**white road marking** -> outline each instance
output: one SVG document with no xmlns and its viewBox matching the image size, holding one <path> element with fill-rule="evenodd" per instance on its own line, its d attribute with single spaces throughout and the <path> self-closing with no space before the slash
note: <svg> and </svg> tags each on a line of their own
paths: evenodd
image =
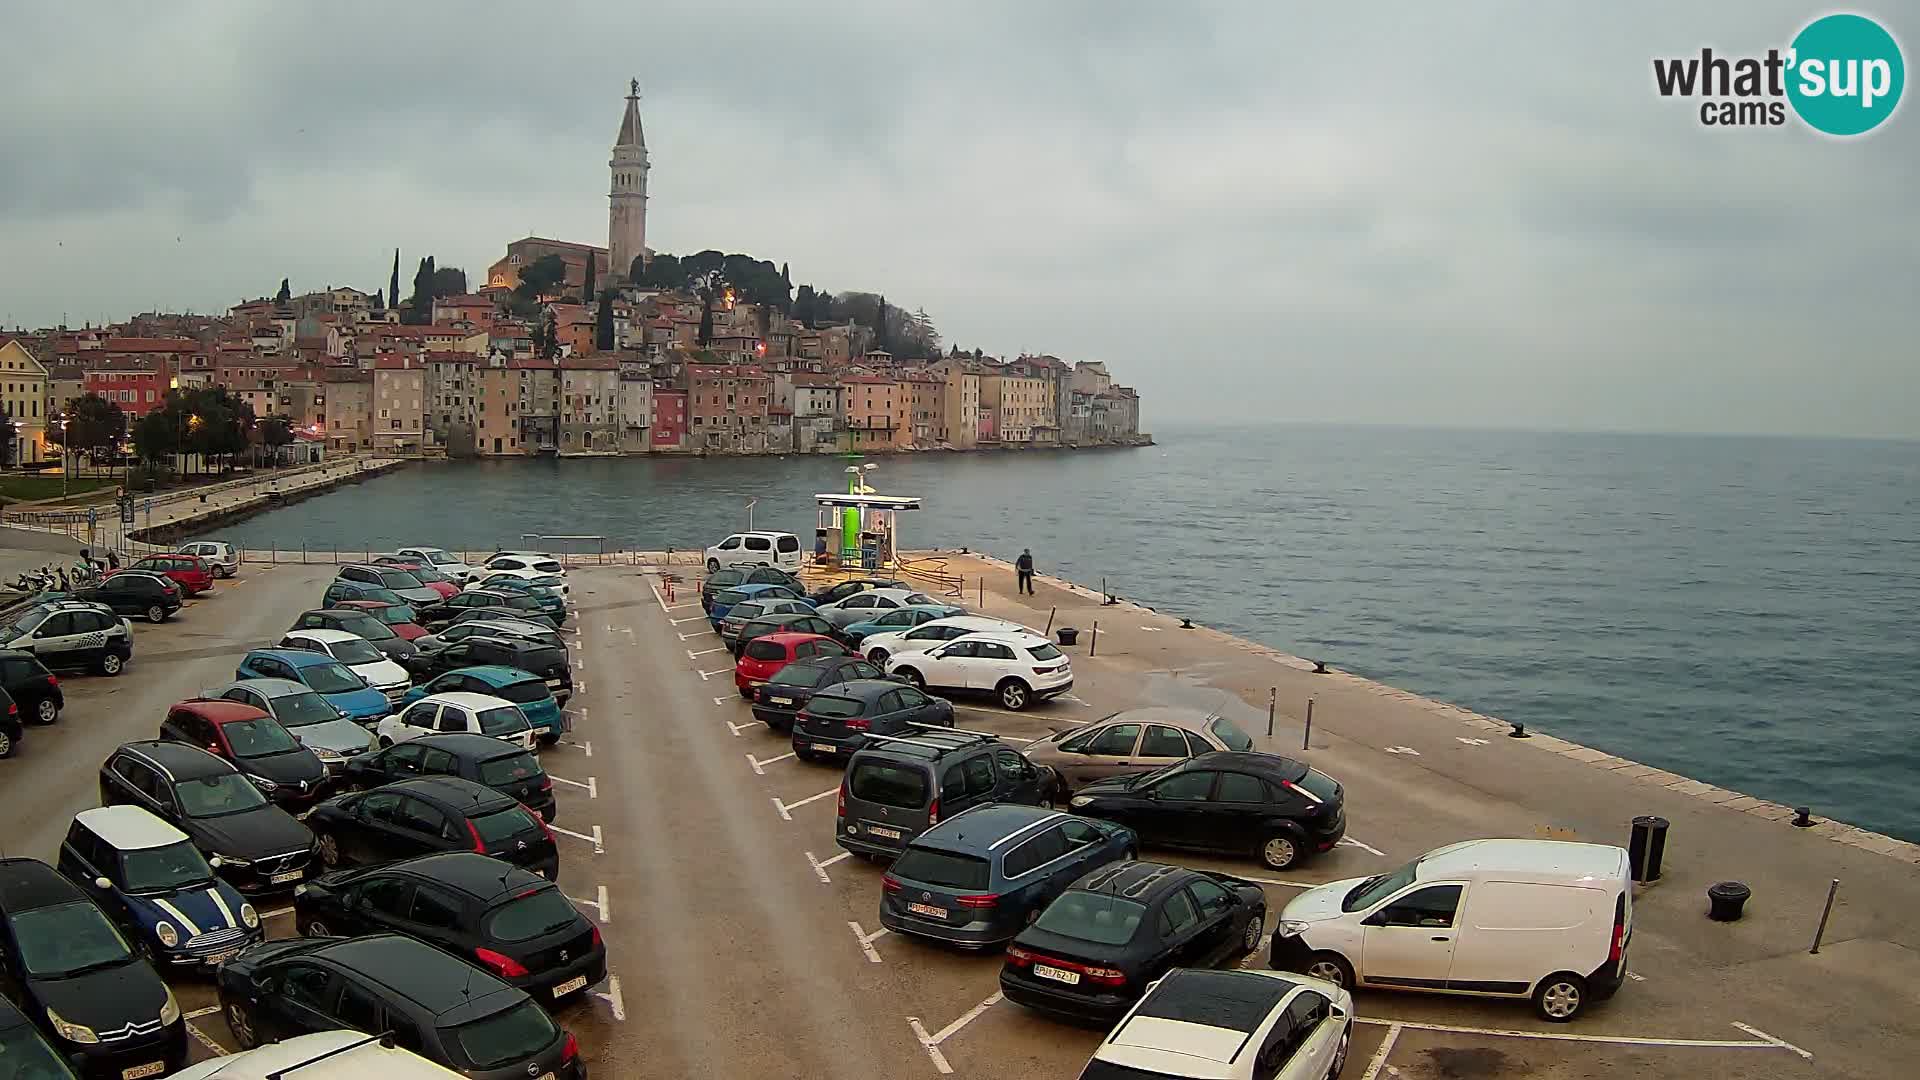
<svg viewBox="0 0 1920 1080">
<path fill-rule="evenodd" d="M 724 669 L 717 669 L 713 671 L 704 671 L 698 672 L 704 681 L 720 675 L 733 673 L 735 669 L 729 668 Z"/>
<path fill-rule="evenodd" d="M 937 1070 L 943 1074 L 950 1074 L 953 1070 L 939 1049 L 940 1044 L 956 1034 L 988 1009 L 1003 1000 L 1003 995 L 998 992 L 974 1007 L 936 1034 L 929 1036 L 919 1017 L 907 1017 L 916 1037 L 927 1051 Z"/>
<path fill-rule="evenodd" d="M 701 656 L 713 653 L 729 651 L 723 646 L 698 651 L 692 650 L 687 650 L 688 659 L 696 659 Z"/>
<path fill-rule="evenodd" d="M 604 849 L 602 829 L 600 825 L 593 825 L 591 835 L 582 834 L 554 825 L 548 824 L 547 828 L 556 833 L 575 838 L 593 844 L 595 854 L 604 854 Z"/>
<path fill-rule="evenodd" d="M 197 1026 L 189 1022 L 184 1025 L 188 1033 L 199 1043 L 217 1056 L 228 1056 L 233 1053 L 207 1035 Z"/>
<path fill-rule="evenodd" d="M 758 775 L 765 775 L 764 766 L 797 757 L 794 751 L 789 752 L 764 761 L 749 753 L 745 755 L 754 772 Z"/>
<path fill-rule="evenodd" d="M 197 1019 L 205 1016 L 217 1014 L 222 1012 L 222 1008 L 217 1005 L 200 1008 L 182 1014 L 184 1019 L 189 1020 Z"/>
<path fill-rule="evenodd" d="M 561 739 L 563 744 L 574 746 L 581 748 L 586 756 L 592 757 L 592 745 L 590 741 L 577 741 Z M 585 710 L 581 709 L 581 714 L 583 720 L 585 717 Z"/>
<path fill-rule="evenodd" d="M 831 884 L 831 880 L 825 868 L 851 856 L 849 852 L 842 852 L 824 861 L 819 860 L 810 850 L 804 853 L 819 880 L 824 884 Z"/>
<path fill-rule="evenodd" d="M 953 1069 L 926 1030 L 918 1017 L 907 1017 L 912 1033 L 927 1052 L 937 1072 L 944 1075 L 953 1073 Z"/>
<path fill-rule="evenodd" d="M 1375 855 L 1381 857 L 1385 857 L 1385 853 L 1379 849 L 1373 847 L 1349 836 L 1342 838 L 1337 846 L 1342 845 L 1358 847 Z"/>
<path fill-rule="evenodd" d="M 690 634 L 682 632 L 677 633 L 680 640 L 684 642 L 707 635 L 711 631 L 703 631 Z"/>
<path fill-rule="evenodd" d="M 1144 632 L 1160 632 L 1165 628 L 1158 627 L 1154 627 L 1142 625 L 1137 628 Z"/>
<path fill-rule="evenodd" d="M 1641 982 L 1645 981 L 1645 976 L 1635 972 L 1628 971 L 1625 976 L 1632 981 Z"/>
<path fill-rule="evenodd" d="M 572 665 L 575 670 L 584 673 L 587 669 L 587 664 L 584 656 L 574 660 Z"/>
<path fill-rule="evenodd" d="M 711 622 L 704 615 L 702 616 L 694 616 L 679 618 L 670 618 L 669 620 L 672 625 L 679 625 L 684 623 L 700 621 L 707 622 Z"/>
<path fill-rule="evenodd" d="M 650 587 L 663 613 L 667 612 L 670 610 L 657 584 L 650 582 Z"/>
<path fill-rule="evenodd" d="M 563 783 L 588 790 L 590 798 L 597 798 L 597 778 L 591 777 L 584 783 L 548 773 L 549 778 L 557 782 Z"/>
<path fill-rule="evenodd" d="M 1528 1031 L 1381 1019 L 1356 1016 L 1353 1022 L 1402 1029 L 1552 1041 L 1569 1041 L 1619 1045 L 1751 1049 L 1786 1049 L 1811 1061 L 1811 1053 L 1742 1023 L 1734 1022 L 1733 1026 L 1756 1036 L 1756 1040 L 1713 1040 L 1605 1035 L 1552 1031 Z"/>
<path fill-rule="evenodd" d="M 718 696 L 713 698 L 713 701 L 716 706 L 723 706 L 729 703 L 730 699 L 723 696 Z"/>
<path fill-rule="evenodd" d="M 1456 741 L 1469 746 L 1479 746 L 1488 744 L 1490 740 L 1478 738 L 1455 736 Z"/>
<path fill-rule="evenodd" d="M 742 724 L 736 724 L 730 721 L 725 721 L 731 732 L 736 737 L 741 737 L 741 731 L 756 728 L 764 728 L 764 725 L 757 721 L 752 721 Z"/>
<path fill-rule="evenodd" d="M 792 803 L 787 803 L 777 797 L 771 799 L 782 819 L 792 821 L 790 811 L 837 793 L 840 788 L 836 787 Z"/>
<path fill-rule="evenodd" d="M 598 902 L 596 906 L 600 913 L 600 920 L 604 923 L 611 922 L 608 889 L 602 885 L 597 887 Z"/>
<path fill-rule="evenodd" d="M 1385 1038 L 1369 1062 L 1368 1066 L 1361 1076 L 1361 1080 L 1375 1080 L 1387 1060 L 1402 1029 L 1402 1024 L 1394 1023 L 1389 1025 Z"/>
<path fill-rule="evenodd" d="M 1766 1042 L 1795 1053 L 1805 1060 L 1811 1060 L 1813 1056 L 1810 1052 L 1744 1023 L 1735 1021 L 1731 1025 Z"/>
<path fill-rule="evenodd" d="M 1405 746 L 1391 746 L 1382 748 L 1388 753 L 1393 754 L 1415 756 L 1421 756 L 1419 751 L 1413 748 Z"/>
<path fill-rule="evenodd" d="M 870 963 L 883 963 L 883 959 L 871 943 L 889 932 L 885 927 L 871 934 L 867 934 L 858 922 L 848 921 L 848 925 Z"/>
<path fill-rule="evenodd" d="M 595 996 L 609 1003 L 614 1019 L 624 1022 L 626 1018 L 620 984 L 618 976 L 609 976 L 607 980 L 608 992 L 595 992 Z"/>
</svg>

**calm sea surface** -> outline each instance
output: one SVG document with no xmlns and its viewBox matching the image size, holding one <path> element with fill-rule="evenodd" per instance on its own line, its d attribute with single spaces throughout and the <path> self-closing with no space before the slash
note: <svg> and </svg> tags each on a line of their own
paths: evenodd
<svg viewBox="0 0 1920 1080">
<path fill-rule="evenodd" d="M 1093 585 L 1292 652 L 1687 775 L 1920 841 L 1920 443 L 1307 427 L 1184 430 L 1160 427 L 1161 447 L 1045 455 L 951 455 L 880 459 L 872 481 L 881 492 L 922 495 L 928 508 L 902 524 L 901 546 L 973 547 L 1009 558 L 1031 545 L 1039 570 Z M 519 545 L 528 533 L 604 535 L 616 547 L 700 547 L 746 524 L 745 500 L 756 497 L 755 524 L 812 536 L 815 491 L 844 490 L 843 459 L 612 459 L 420 465 L 218 531 L 244 545 L 385 547 L 416 541 L 470 548 Z"/>
</svg>

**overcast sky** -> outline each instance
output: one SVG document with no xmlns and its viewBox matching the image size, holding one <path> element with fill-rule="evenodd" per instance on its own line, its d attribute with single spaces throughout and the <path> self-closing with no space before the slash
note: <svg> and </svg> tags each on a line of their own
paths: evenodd
<svg viewBox="0 0 1920 1080">
<path fill-rule="evenodd" d="M 509 240 L 530 233 L 604 245 L 608 154 L 629 76 L 640 78 L 651 158 L 649 245 L 679 254 L 712 247 L 790 263 L 796 283 L 884 292 L 892 303 L 926 308 L 950 343 L 1100 360 L 1143 392 L 1146 422 L 1262 420 L 1920 436 L 1919 118 L 1911 102 L 1871 137 L 1830 141 L 1801 128 L 1703 129 L 1692 106 L 1653 94 L 1651 57 L 1783 47 L 1819 7 L 1802 4 L 1390 4 L 1366 14 L 1339 5 L 1061 2 L 726 4 L 170 3 L 31 4 L 8 9 L 0 140 L 0 324 L 108 321 L 145 309 L 214 311 L 278 285 L 383 287 L 395 245 L 408 283 L 420 255 L 465 268 L 476 285 Z M 1913 53 L 1920 22 L 1893 6 L 1889 25 Z"/>
</svg>

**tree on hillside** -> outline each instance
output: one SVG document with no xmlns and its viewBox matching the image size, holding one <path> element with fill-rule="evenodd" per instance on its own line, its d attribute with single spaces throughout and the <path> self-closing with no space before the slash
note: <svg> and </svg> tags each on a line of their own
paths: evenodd
<svg viewBox="0 0 1920 1080">
<path fill-rule="evenodd" d="M 600 293 L 596 314 L 595 335 L 595 349 L 602 352 L 611 352 L 615 347 L 615 334 L 613 304 L 613 289 Z"/>
<path fill-rule="evenodd" d="M 888 309 L 884 295 L 880 295 L 877 299 L 874 323 L 875 329 L 875 349 L 885 351 L 891 351 L 890 345 L 892 338 L 889 330 Z"/>
<path fill-rule="evenodd" d="M 809 329 L 813 329 L 817 304 L 815 290 L 811 284 L 803 284 L 797 290 L 791 310 L 791 317 Z"/>
<path fill-rule="evenodd" d="M 464 295 L 467 291 L 467 279 L 463 269 L 456 267 L 441 267 L 434 271 L 431 283 L 431 294 L 429 300 L 429 312 L 431 307 L 431 300 L 449 296 Z"/>
<path fill-rule="evenodd" d="M 289 279 L 283 277 L 276 295 L 275 300 L 276 304 L 284 306 L 290 302 L 291 296 Z"/>
<path fill-rule="evenodd" d="M 396 308 L 400 306 L 400 280 L 399 276 L 400 256 L 400 250 L 396 247 L 393 260 L 390 280 L 387 294 L 390 301 Z"/>
<path fill-rule="evenodd" d="M 582 303 L 592 302 L 596 296 L 597 258 L 590 254 L 586 263 L 584 284 L 582 294 Z"/>
<path fill-rule="evenodd" d="M 372 303 L 372 309 L 376 311 L 384 310 L 385 306 L 385 295 L 384 290 L 377 288 L 375 296 Z"/>
<path fill-rule="evenodd" d="M 713 308 L 729 284 L 718 267 L 697 275 L 689 283 L 701 300 L 702 310 L 698 333 L 697 345 L 703 349 L 710 344 L 713 336 Z"/>
</svg>

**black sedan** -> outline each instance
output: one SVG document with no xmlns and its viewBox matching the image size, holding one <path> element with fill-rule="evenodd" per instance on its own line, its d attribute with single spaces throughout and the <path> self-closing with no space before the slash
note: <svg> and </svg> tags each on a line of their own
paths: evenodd
<svg viewBox="0 0 1920 1080">
<path fill-rule="evenodd" d="M 884 674 L 878 666 L 854 656 L 834 655 L 806 657 L 787 663 L 756 691 L 752 708 L 754 717 L 775 731 L 786 732 L 791 730 L 796 716 L 817 690 L 834 684 L 856 680 L 880 680 Z"/>
<path fill-rule="evenodd" d="M 310 883 L 295 900 L 295 921 L 300 933 L 309 937 L 354 936 L 392 931 L 414 937 L 482 967 L 548 1005 L 600 983 L 606 977 L 606 951 L 598 930 L 556 886 L 522 869 L 471 852 L 433 855 L 376 868 L 329 873 Z"/>
<path fill-rule="evenodd" d="M 143 808 L 180 828 L 214 864 L 221 877 L 247 896 L 291 887 L 305 879 L 314 848 L 314 835 L 299 821 L 271 802 L 231 764 L 195 747 L 173 742 L 150 741 L 122 744 L 106 761 L 99 772 L 99 792 L 102 805 L 130 804 Z"/>
<path fill-rule="evenodd" d="M 1100 868 L 1078 880 L 1008 945 L 1000 979 L 1003 994 L 1010 1000 L 1054 1015 L 1111 1024 L 1137 1000 L 1150 984 L 1175 967 L 1211 967 L 1247 956 L 1261 944 L 1266 920 L 1266 898 L 1257 886 L 1228 876 L 1155 863 L 1129 862 Z"/>
<path fill-rule="evenodd" d="M 702 610 L 711 610 L 715 595 L 722 590 L 746 584 L 772 584 L 792 587 L 798 595 L 805 595 L 805 587 L 797 576 L 777 567 L 762 565 L 742 566 L 721 568 L 704 579 L 701 586 Z"/>
<path fill-rule="evenodd" d="M 834 603 L 860 592 L 880 588 L 910 588 L 906 582 L 892 579 L 872 578 L 856 578 L 838 582 L 814 592 L 808 597 L 818 606 Z"/>
<path fill-rule="evenodd" d="M 551 823 L 557 812 L 552 780 L 544 771 L 535 755 L 520 747 L 489 736 L 459 732 L 429 734 L 387 748 L 358 755 L 346 761 L 344 775 L 350 784 L 364 789 L 424 776 L 452 776 L 474 781 L 521 802 Z"/>
<path fill-rule="evenodd" d="M 134 954 L 103 911 L 73 883 L 45 863 L 25 858 L 0 859 L 0 981 L 9 996 L 41 1026 L 51 1044 L 89 1076 L 156 1077 L 185 1065 L 188 1038 L 177 1001 L 151 965 Z M 0 1059 L 0 1074 L 13 1075 L 6 1059 Z"/>
<path fill-rule="evenodd" d="M 323 608 L 304 611 L 297 618 L 289 630 L 318 629 L 336 629 L 355 634 L 373 644 L 386 658 L 406 666 L 413 660 L 418 651 L 414 645 L 401 637 L 388 625 L 367 611 L 353 608 Z"/>
<path fill-rule="evenodd" d="M 954 707 L 944 699 L 932 697 L 911 686 L 885 679 L 861 679 L 832 685 L 815 692 L 793 720 L 792 745 L 796 756 L 805 761 L 844 760 L 868 744 L 870 736 L 911 734 L 916 725 L 953 727 Z"/>
<path fill-rule="evenodd" d="M 538 817 L 511 797 L 474 782 L 449 776 L 406 780 L 369 791 L 337 797 L 317 805 L 306 820 L 317 837 L 321 862 L 329 868 L 387 862 L 429 854 L 462 850 L 491 855 L 554 881 L 559 866 L 555 837 Z"/>
<path fill-rule="evenodd" d="M 1343 787 L 1331 778 L 1289 758 L 1265 753 L 1221 751 L 1200 755 L 1160 771 L 1096 782 L 1083 787 L 1069 802 L 1077 814 L 1121 822 L 1134 830 L 1144 844 L 1255 856 L 1271 869 L 1284 870 L 1334 847 L 1345 833 Z"/>
</svg>

